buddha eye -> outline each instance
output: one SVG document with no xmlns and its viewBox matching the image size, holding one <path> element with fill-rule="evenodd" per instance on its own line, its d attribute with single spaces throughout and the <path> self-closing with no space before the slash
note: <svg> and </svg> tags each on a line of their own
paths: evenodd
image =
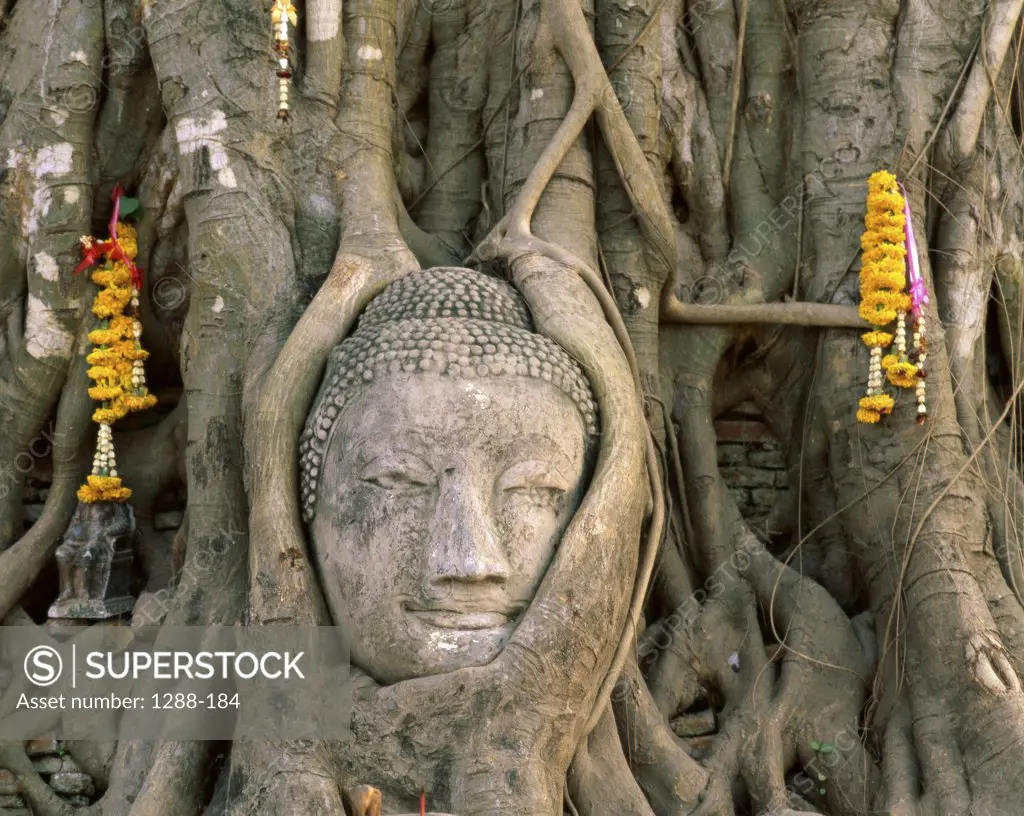
<svg viewBox="0 0 1024 816">
<path fill-rule="evenodd" d="M 413 474 L 397 471 L 390 471 L 368 478 L 364 477 L 361 481 L 389 490 L 412 489 L 430 487 L 431 483 Z"/>
<path fill-rule="evenodd" d="M 499 478 L 497 484 L 498 489 L 506 493 L 556 499 L 567 491 L 566 482 L 559 472 L 550 464 L 539 461 L 527 461 L 516 465 L 506 470 Z"/>
<path fill-rule="evenodd" d="M 436 479 L 428 466 L 416 457 L 409 455 L 380 457 L 369 464 L 360 475 L 361 481 L 389 491 L 408 491 L 421 490 L 432 487 L 436 484 Z"/>
</svg>

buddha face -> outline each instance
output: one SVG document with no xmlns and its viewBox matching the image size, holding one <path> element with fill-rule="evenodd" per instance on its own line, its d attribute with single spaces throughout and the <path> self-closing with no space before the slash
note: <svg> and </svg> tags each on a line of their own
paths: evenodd
<svg viewBox="0 0 1024 816">
<path fill-rule="evenodd" d="M 316 517 L 309 532 L 332 617 L 350 633 L 353 662 L 383 684 L 485 664 L 497 656 L 534 595 L 563 532 L 584 493 L 585 443 L 583 422 L 571 399 L 546 381 L 526 378 L 459 379 L 421 373 L 393 375 L 370 386 L 342 409 L 324 458 Z"/>
</svg>

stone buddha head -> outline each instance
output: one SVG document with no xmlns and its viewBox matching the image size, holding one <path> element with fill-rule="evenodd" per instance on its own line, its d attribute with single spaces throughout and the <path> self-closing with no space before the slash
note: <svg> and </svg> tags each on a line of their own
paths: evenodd
<svg viewBox="0 0 1024 816">
<path fill-rule="evenodd" d="M 391 285 L 368 305 L 355 332 L 334 349 L 300 443 L 302 509 L 325 597 L 335 623 L 348 630 L 354 664 L 384 684 L 486 664 L 498 655 L 531 600 L 584 493 L 597 441 L 597 410 L 591 387 L 577 363 L 560 347 L 535 331 L 525 302 L 509 284 L 467 269 L 437 268 L 415 273 Z"/>
</svg>

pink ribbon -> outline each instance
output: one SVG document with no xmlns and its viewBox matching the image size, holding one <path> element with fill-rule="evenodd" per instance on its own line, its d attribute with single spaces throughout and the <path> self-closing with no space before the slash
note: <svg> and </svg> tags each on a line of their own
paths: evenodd
<svg viewBox="0 0 1024 816">
<path fill-rule="evenodd" d="M 112 198 L 114 205 L 113 213 L 109 225 L 109 233 L 111 240 L 116 241 L 117 237 L 117 224 L 119 219 L 120 201 L 123 191 L 119 184 L 115 184 L 112 193 Z"/>
<path fill-rule="evenodd" d="M 904 202 L 906 260 L 909 289 L 912 301 L 912 312 L 916 318 L 920 318 L 924 308 L 929 302 L 925 283 L 921 275 L 908 195 L 902 183 L 898 183 Z"/>
</svg>

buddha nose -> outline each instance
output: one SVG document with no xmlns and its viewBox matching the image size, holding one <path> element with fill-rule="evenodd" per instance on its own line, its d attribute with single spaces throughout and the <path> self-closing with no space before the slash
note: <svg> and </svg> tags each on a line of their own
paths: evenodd
<svg viewBox="0 0 1024 816">
<path fill-rule="evenodd" d="M 504 583 L 509 577 L 509 564 L 491 523 L 486 499 L 472 481 L 450 469 L 445 471 L 441 481 L 441 494 L 432 526 L 427 551 L 427 582 L 434 587 L 453 583 Z"/>
</svg>

